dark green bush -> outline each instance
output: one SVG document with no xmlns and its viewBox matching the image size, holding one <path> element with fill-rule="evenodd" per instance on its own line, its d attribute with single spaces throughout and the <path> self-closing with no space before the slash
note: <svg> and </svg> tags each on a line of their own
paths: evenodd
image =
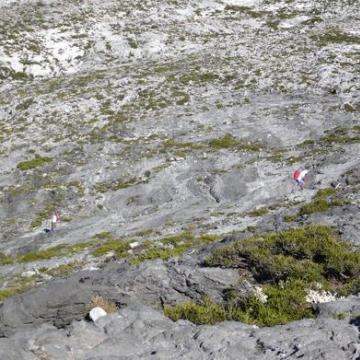
<svg viewBox="0 0 360 360">
<path fill-rule="evenodd" d="M 340 279 L 346 276 L 356 276 L 360 269 L 360 250 L 353 252 L 349 244 L 335 237 L 330 227 L 323 225 L 311 225 L 276 233 L 264 233 L 253 236 L 245 240 L 237 241 L 214 252 L 205 262 L 210 266 L 235 267 L 244 267 L 245 263 L 252 271 L 254 276 L 260 281 L 269 280 L 276 281 L 291 278 L 300 278 L 312 281 L 318 281 L 322 279 Z"/>
</svg>

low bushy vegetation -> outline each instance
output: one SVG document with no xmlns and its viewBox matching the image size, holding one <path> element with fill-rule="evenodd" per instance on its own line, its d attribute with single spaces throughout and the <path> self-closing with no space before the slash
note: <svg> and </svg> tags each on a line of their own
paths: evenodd
<svg viewBox="0 0 360 360">
<path fill-rule="evenodd" d="M 310 214 L 325 212 L 336 206 L 342 206 L 348 203 L 346 200 L 340 197 L 340 195 L 336 189 L 332 188 L 325 188 L 319 190 L 310 202 L 307 203 L 300 207 L 299 211 L 297 213 L 289 215 L 285 215 L 283 219 L 285 222 L 290 223 L 296 221 L 300 216 L 305 215 L 312 215 Z"/>
<path fill-rule="evenodd" d="M 236 320 L 261 326 L 270 326 L 313 316 L 313 309 L 306 301 L 307 290 L 320 288 L 346 295 L 359 292 L 360 284 L 358 277 L 360 273 L 360 250 L 339 239 L 330 227 L 323 225 L 310 225 L 276 233 L 261 233 L 244 240 L 238 240 L 215 251 L 204 263 L 208 266 L 219 266 L 227 268 L 241 268 L 248 270 L 254 278 L 261 284 L 266 301 L 253 294 L 245 297 L 233 289 L 229 289 L 224 296 L 223 304 L 217 304 L 208 299 L 199 304 L 191 303 L 179 304 L 165 307 L 165 314 L 174 320 L 184 318 L 199 324 L 211 324 L 224 320 Z"/>
<path fill-rule="evenodd" d="M 21 162 L 17 164 L 17 168 L 23 171 L 29 170 L 43 165 L 52 161 L 53 160 L 49 157 L 46 157 L 36 156 L 34 159 L 26 161 Z"/>
<path fill-rule="evenodd" d="M 300 208 L 299 215 L 302 215 L 328 211 L 331 208 L 337 206 L 341 206 L 345 204 L 345 201 L 338 196 L 336 190 L 332 188 L 325 188 L 319 190 L 316 194 L 312 201 L 304 205 Z"/>
</svg>

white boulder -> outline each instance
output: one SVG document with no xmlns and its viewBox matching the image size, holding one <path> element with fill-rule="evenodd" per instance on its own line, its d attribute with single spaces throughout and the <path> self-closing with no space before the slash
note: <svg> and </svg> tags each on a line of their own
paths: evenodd
<svg viewBox="0 0 360 360">
<path fill-rule="evenodd" d="M 100 318 L 107 315 L 106 311 L 102 308 L 100 307 L 96 307 L 90 310 L 92 311 L 89 312 L 89 316 L 92 321 L 95 322 Z"/>
</svg>

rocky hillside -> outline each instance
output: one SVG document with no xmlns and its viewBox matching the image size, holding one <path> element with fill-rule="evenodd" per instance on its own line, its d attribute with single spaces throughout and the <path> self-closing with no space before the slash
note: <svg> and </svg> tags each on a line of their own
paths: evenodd
<svg viewBox="0 0 360 360">
<path fill-rule="evenodd" d="M 360 357 L 359 339 L 360 211 L 360 87 L 360 7 L 357 1 L 206 0 L 201 2 L 180 0 L 112 1 L 0 0 L 0 263 L 0 359 L 213 359 L 254 358 L 355 359 Z M 93 323 L 86 316 L 97 299 L 101 298 L 113 313 Z M 309 170 L 303 192 L 291 181 L 292 172 L 300 166 Z M 55 211 L 61 211 L 61 223 L 51 233 L 49 220 Z"/>
</svg>

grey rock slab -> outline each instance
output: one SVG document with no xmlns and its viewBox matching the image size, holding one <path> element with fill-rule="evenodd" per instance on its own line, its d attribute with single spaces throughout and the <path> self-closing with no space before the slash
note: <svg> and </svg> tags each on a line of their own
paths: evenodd
<svg viewBox="0 0 360 360">
<path fill-rule="evenodd" d="M 110 265 L 106 270 L 80 272 L 67 279 L 55 280 L 46 285 L 9 299 L 0 305 L 0 336 L 8 336 L 19 328 L 47 323 L 60 327 L 66 326 L 73 320 L 80 320 L 86 315 L 87 307 L 93 295 L 98 294 L 119 304 L 133 306 L 140 303 L 144 303 L 159 307 L 163 303 L 174 303 L 193 299 L 200 300 L 204 294 L 209 293 L 217 299 L 221 300 L 221 295 L 224 289 L 235 286 L 238 280 L 238 275 L 235 270 L 221 269 L 208 269 L 183 265 L 173 261 L 167 263 L 157 260 L 130 267 L 126 263 Z"/>
<path fill-rule="evenodd" d="M 315 308 L 317 313 L 317 317 L 322 318 L 326 318 L 339 316 L 343 316 L 347 317 L 351 316 L 355 316 L 355 317 L 360 315 L 360 296 L 349 296 L 349 297 L 325 303 L 317 304 Z"/>
<path fill-rule="evenodd" d="M 137 309 L 125 308 L 100 319 L 95 324 L 83 321 L 75 321 L 66 329 L 57 329 L 44 324 L 31 331 L 21 331 L 8 338 L 0 339 L 2 355 L 10 359 L 35 359 L 46 354 L 50 358 L 55 360 L 66 359 L 107 359 L 194 359 L 228 360 L 241 358 L 246 359 L 294 359 L 298 358 L 309 359 L 356 359 L 359 354 L 358 328 L 344 321 L 330 320 L 304 320 L 271 328 L 260 328 L 235 322 L 225 322 L 212 326 L 198 326 L 182 320 L 173 322 L 161 313 L 149 307 L 143 306 Z"/>
<path fill-rule="evenodd" d="M 359 333 L 357 328 L 345 322 L 329 319 L 325 320 L 306 320 L 295 322 L 282 326 L 278 326 L 271 328 L 262 328 L 257 333 L 258 343 L 258 347 L 262 349 L 265 359 L 293 358 L 312 359 L 356 359 L 359 354 L 360 348 L 358 344 L 358 339 Z"/>
</svg>

